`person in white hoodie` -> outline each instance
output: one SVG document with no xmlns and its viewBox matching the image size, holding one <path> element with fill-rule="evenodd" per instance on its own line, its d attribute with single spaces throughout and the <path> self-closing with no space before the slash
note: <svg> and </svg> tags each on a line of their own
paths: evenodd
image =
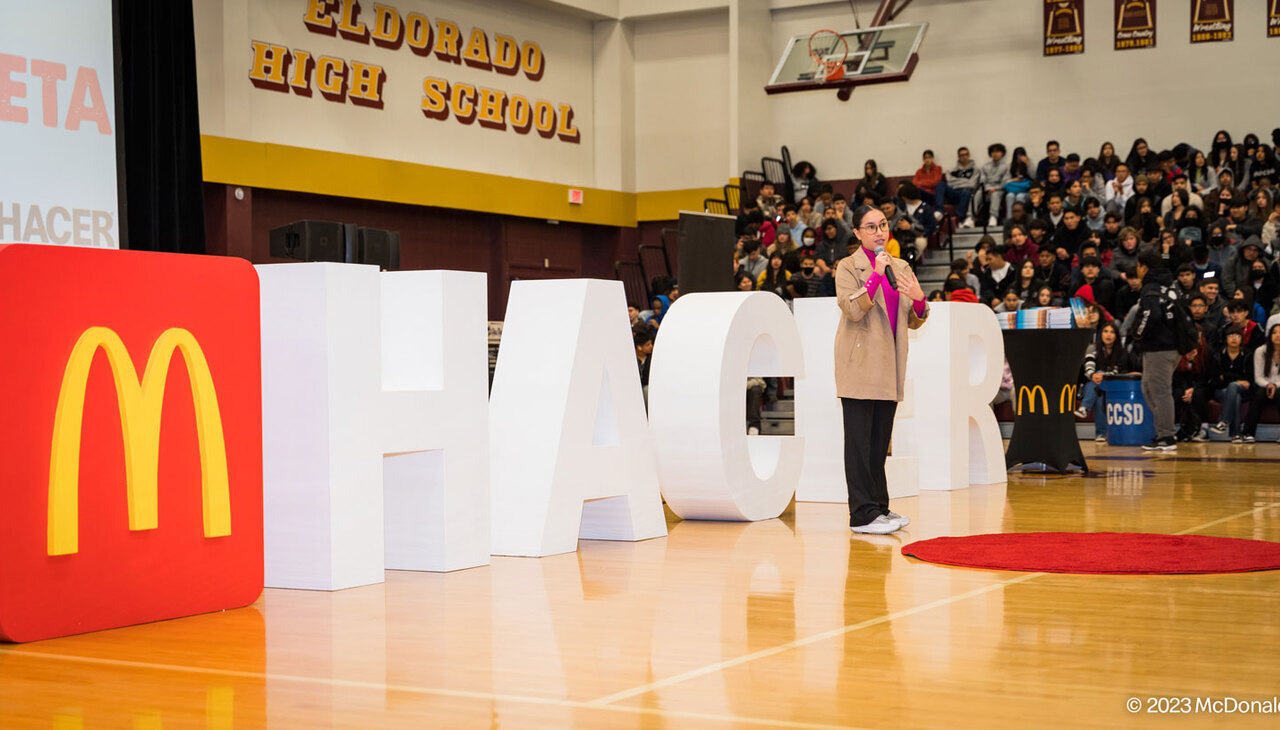
<svg viewBox="0 0 1280 730">
<path fill-rule="evenodd" d="M 1106 210 L 1123 216 L 1126 204 L 1134 194 L 1133 182 L 1128 165 L 1121 162 L 1116 169 L 1115 178 L 1106 185 Z"/>
<path fill-rule="evenodd" d="M 1010 164 L 1005 158 L 1007 151 L 1003 143 L 995 143 L 988 146 L 990 161 L 982 167 L 979 173 L 980 178 L 976 193 L 977 197 L 974 207 L 976 211 L 980 211 L 984 201 L 989 201 L 989 216 L 988 227 L 996 227 L 1004 193 L 1004 184 L 1009 180 Z"/>
</svg>

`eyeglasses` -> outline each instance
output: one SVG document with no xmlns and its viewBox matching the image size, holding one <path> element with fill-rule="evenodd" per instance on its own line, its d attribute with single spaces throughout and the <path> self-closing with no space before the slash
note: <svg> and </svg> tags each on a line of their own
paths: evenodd
<svg viewBox="0 0 1280 730">
<path fill-rule="evenodd" d="M 860 229 L 868 233 L 872 233 L 878 231 L 888 231 L 890 228 L 888 221 L 884 220 L 877 225 L 876 224 L 872 224 L 860 226 Z"/>
</svg>

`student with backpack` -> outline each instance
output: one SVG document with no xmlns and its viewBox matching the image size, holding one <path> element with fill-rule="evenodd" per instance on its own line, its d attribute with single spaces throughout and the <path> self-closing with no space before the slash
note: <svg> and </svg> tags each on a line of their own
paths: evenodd
<svg viewBox="0 0 1280 730">
<path fill-rule="evenodd" d="M 1156 434 L 1154 439 L 1143 446 L 1144 450 L 1174 451 L 1178 447 L 1175 435 L 1175 408 L 1172 386 L 1174 371 L 1182 355 L 1193 355 L 1199 334 L 1184 306 L 1179 305 L 1172 290 L 1173 274 L 1163 264 L 1159 250 L 1153 247 L 1143 247 L 1138 256 L 1136 276 L 1142 281 L 1138 310 L 1129 337 L 1142 354 L 1142 393 L 1155 422 Z"/>
</svg>

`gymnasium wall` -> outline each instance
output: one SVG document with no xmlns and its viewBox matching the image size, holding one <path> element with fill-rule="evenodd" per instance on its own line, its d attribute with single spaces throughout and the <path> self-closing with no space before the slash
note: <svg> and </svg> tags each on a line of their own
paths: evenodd
<svg viewBox="0 0 1280 730">
<path fill-rule="evenodd" d="M 716 188 L 725 184 L 731 175 L 729 132 L 730 80 L 730 48 L 729 17 L 727 9 L 634 21 L 635 125 L 636 190 L 653 191 L 700 187 Z"/>
<path fill-rule="evenodd" d="M 887 175 L 911 174 L 920 164 L 920 150 L 933 147 L 943 165 L 953 164 L 955 148 L 966 144 L 982 162 L 987 144 L 1000 140 L 1010 148 L 1026 146 L 1033 162 L 1043 156 L 1045 140 L 1054 138 L 1083 157 L 1096 155 L 1103 141 L 1112 141 L 1122 158 L 1135 137 L 1144 136 L 1155 149 L 1169 148 L 1182 140 L 1206 148 L 1217 129 L 1226 127 L 1237 140 L 1250 131 L 1268 140 L 1270 130 L 1280 125 L 1280 104 L 1273 78 L 1280 51 L 1280 39 L 1267 39 L 1262 0 L 1237 0 L 1235 41 L 1190 45 L 1188 3 L 1159 2 L 1156 49 L 1114 51 L 1111 33 L 1113 3 L 1092 0 L 1085 5 L 1085 53 L 1045 58 L 1042 54 L 1042 3 L 1028 0 L 912 0 L 896 21 L 930 23 L 915 74 L 908 83 L 857 88 L 849 102 L 838 102 L 833 92 L 803 92 L 769 97 L 777 143 L 787 144 L 795 157 L 813 160 L 822 179 L 861 178 L 864 160 L 873 156 Z M 773 54 L 778 58 L 788 38 L 823 28 L 846 30 L 855 27 L 848 3 L 825 3 L 773 9 Z M 868 22 L 876 2 L 857 2 L 863 23 Z"/>
</svg>

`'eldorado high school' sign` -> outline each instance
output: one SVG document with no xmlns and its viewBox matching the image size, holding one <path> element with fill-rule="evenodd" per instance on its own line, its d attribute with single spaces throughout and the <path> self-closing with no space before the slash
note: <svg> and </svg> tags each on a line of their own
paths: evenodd
<svg viewBox="0 0 1280 730">
<path fill-rule="evenodd" d="M 305 0 L 300 22 L 312 33 L 340 38 L 355 44 L 411 53 L 425 59 L 492 72 L 497 77 L 522 75 L 533 83 L 542 80 L 548 62 L 540 44 L 476 27 L 464 32 L 458 23 L 413 12 L 402 14 L 396 7 L 375 2 L 367 8 L 356 0 Z M 531 98 L 488 86 L 449 80 L 440 72 L 425 76 L 417 87 L 421 90 L 421 113 L 429 120 L 445 120 L 451 117 L 459 123 L 525 135 L 533 131 L 543 138 L 578 144 L 582 137 L 575 124 L 573 105 Z M 389 76 L 384 65 L 329 55 L 314 55 L 306 50 L 254 39 L 249 79 L 255 87 L 311 98 L 315 93 L 328 102 L 383 109 L 383 92 Z"/>
</svg>

